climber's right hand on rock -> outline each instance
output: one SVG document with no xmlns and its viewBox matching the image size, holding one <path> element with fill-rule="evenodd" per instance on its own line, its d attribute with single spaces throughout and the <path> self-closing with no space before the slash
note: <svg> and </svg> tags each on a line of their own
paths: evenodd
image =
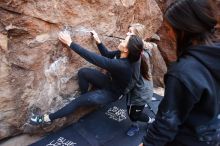
<svg viewBox="0 0 220 146">
<path fill-rule="evenodd" d="M 73 42 L 72 41 L 71 37 L 69 33 L 65 31 L 63 33 L 63 31 L 59 33 L 59 40 L 63 43 L 69 46 L 71 46 L 69 45 Z"/>
<path fill-rule="evenodd" d="M 91 34 L 94 40 L 95 40 L 98 45 L 99 43 L 100 45 L 101 41 L 99 38 L 97 33 L 93 30 L 94 31 L 90 31 Z"/>
</svg>

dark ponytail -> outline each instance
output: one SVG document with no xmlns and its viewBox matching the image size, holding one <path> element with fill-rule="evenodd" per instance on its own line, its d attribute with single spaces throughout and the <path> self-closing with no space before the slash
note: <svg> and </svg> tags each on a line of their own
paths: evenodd
<svg viewBox="0 0 220 146">
<path fill-rule="evenodd" d="M 149 66 L 148 65 L 147 60 L 144 54 L 142 52 L 141 57 L 141 73 L 143 77 L 147 80 L 150 80 L 149 70 Z"/>
<path fill-rule="evenodd" d="M 129 61 L 132 63 L 133 63 L 139 60 L 141 54 L 143 50 L 143 42 L 141 38 L 135 35 L 131 35 L 128 42 L 127 47 L 129 52 L 128 57 Z"/>
<path fill-rule="evenodd" d="M 213 6 L 212 0 L 177 0 L 172 4 L 168 7 L 165 13 L 165 17 L 175 30 L 176 30 L 177 34 L 177 55 L 179 56 L 185 52 L 188 46 L 192 45 L 192 42 L 195 41 L 199 44 L 205 43 L 206 44 L 212 44 L 212 40 L 214 35 L 214 28 L 217 23 L 216 17 L 213 10 Z"/>
</svg>

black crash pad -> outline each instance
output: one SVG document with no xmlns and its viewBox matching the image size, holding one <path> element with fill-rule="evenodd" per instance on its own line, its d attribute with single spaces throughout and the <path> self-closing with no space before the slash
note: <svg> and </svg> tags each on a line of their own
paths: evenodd
<svg viewBox="0 0 220 146">
<path fill-rule="evenodd" d="M 51 133 L 47 136 L 33 144 L 29 146 L 138 146 L 141 142 L 142 138 L 144 135 L 147 128 L 146 123 L 140 123 L 140 132 L 132 137 L 127 136 L 126 133 L 132 123 L 129 118 L 127 114 L 126 105 L 125 98 L 103 107 L 94 112 L 93 112 L 82 118 L 77 122 L 54 133 Z M 154 112 L 157 111 L 157 107 L 162 97 L 154 94 L 156 100 L 152 101 L 149 106 L 151 107 Z"/>
</svg>

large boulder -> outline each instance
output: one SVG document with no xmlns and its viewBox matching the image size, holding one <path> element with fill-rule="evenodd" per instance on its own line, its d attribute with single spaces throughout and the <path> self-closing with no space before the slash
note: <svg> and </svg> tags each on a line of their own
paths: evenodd
<svg viewBox="0 0 220 146">
<path fill-rule="evenodd" d="M 27 120 L 32 112 L 39 113 L 54 112 L 75 98 L 78 93 L 77 72 L 81 67 L 94 67 L 69 49 L 60 43 L 57 38 L 57 33 L 64 28 L 70 30 L 73 40 L 79 43 L 83 46 L 97 52 L 95 44 L 91 39 L 88 31 L 92 29 L 96 30 L 105 44 L 110 48 L 116 48 L 119 41 L 118 37 L 125 37 L 125 33 L 129 24 L 135 22 L 139 22 L 147 26 L 147 37 L 152 36 L 160 26 L 162 21 L 162 14 L 157 4 L 154 0 L 117 0 L 113 1 L 105 0 L 65 0 L 61 1 L 23 0 L 1 0 L 0 5 L 0 96 L 0 139 L 2 139 L 22 133 L 33 133 L 33 127 L 27 124 Z M 88 112 L 94 108 L 86 108 L 76 113 L 72 116 L 57 121 L 49 127 L 40 127 L 35 132 L 41 131 L 46 132 L 53 130 L 73 121 Z"/>
</svg>

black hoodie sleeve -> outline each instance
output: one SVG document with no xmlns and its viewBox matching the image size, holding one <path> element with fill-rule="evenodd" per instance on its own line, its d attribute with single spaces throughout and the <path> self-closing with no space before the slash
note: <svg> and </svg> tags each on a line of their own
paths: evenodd
<svg viewBox="0 0 220 146">
<path fill-rule="evenodd" d="M 103 43 L 99 43 L 101 44 L 97 44 L 97 46 L 101 54 L 102 55 L 108 58 L 113 58 L 121 53 L 117 50 L 118 51 L 108 51 L 108 50 L 104 45 Z"/>
<path fill-rule="evenodd" d="M 89 51 L 85 49 L 79 45 L 75 43 L 72 42 L 70 46 L 70 48 L 82 57 L 91 63 L 98 66 L 111 72 L 119 72 L 119 71 L 124 69 L 124 67 L 126 67 L 124 63 L 119 59 L 110 59 L 108 58 L 97 54 Z"/>
<path fill-rule="evenodd" d="M 163 146 L 167 143 L 172 141 L 175 137 L 178 131 L 178 126 L 179 126 L 185 121 L 188 116 L 194 105 L 197 101 L 193 96 L 189 90 L 176 78 L 172 76 L 167 76 L 165 84 L 165 95 L 160 104 L 158 108 L 158 112 L 156 116 L 155 121 L 150 125 L 146 135 L 143 140 L 144 146 Z"/>
</svg>

